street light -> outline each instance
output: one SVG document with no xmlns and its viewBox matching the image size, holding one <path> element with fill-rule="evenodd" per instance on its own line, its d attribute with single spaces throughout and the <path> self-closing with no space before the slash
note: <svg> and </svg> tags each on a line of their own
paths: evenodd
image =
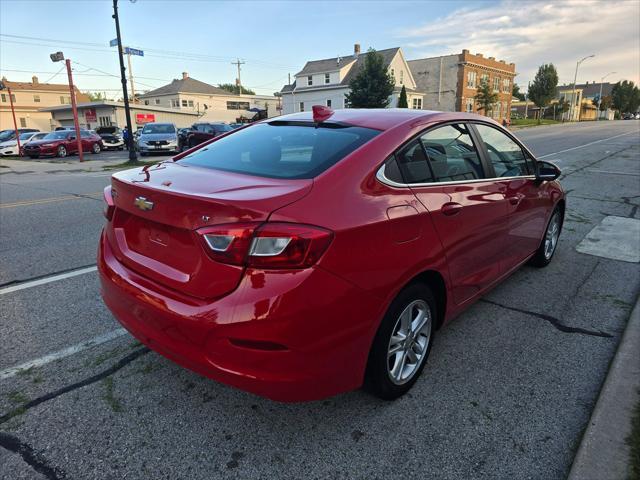
<svg viewBox="0 0 640 480">
<path fill-rule="evenodd" d="M 601 80 L 599 92 L 597 110 L 597 120 L 600 120 L 600 108 L 602 100 L 602 94 L 603 82 L 606 77 L 613 74 L 618 73 L 614 71 L 608 73 L 602 77 L 601 76 Z"/>
<path fill-rule="evenodd" d="M 76 137 L 77 149 L 80 163 L 84 161 L 83 156 L 80 128 L 79 126 L 77 108 L 71 68 L 71 62 L 69 58 L 65 60 L 63 52 L 58 51 L 49 55 L 52 62 L 56 62 L 65 61 L 67 71 L 70 94 Z"/>
<path fill-rule="evenodd" d="M 1 81 L 0 82 L 0 91 L 6 88 L 8 93 L 13 120 L 14 127 L 19 157 L 21 154 L 21 149 L 19 136 L 20 136 L 17 125 L 14 106 L 13 99 L 13 95 L 10 88 Z"/>
<path fill-rule="evenodd" d="M 576 90 L 576 85 L 578 69 L 581 63 L 586 60 L 586 59 L 595 57 L 595 54 L 592 54 L 583 58 L 577 62 L 576 67 L 574 78 L 573 87 L 573 92 L 571 101 L 570 120 L 572 119 L 574 111 L 574 106 L 573 104 L 575 100 Z"/>
<path fill-rule="evenodd" d="M 129 163 L 137 163 L 137 157 L 133 140 L 133 133 L 129 103 L 127 88 L 126 70 L 124 65 L 123 50 L 120 29 L 118 11 L 118 0 L 113 0 L 113 7 L 114 13 L 111 18 L 114 18 L 116 28 L 118 52 L 121 74 L 121 80 L 124 99 L 126 122 L 128 131 L 127 146 L 129 153 Z"/>
</svg>

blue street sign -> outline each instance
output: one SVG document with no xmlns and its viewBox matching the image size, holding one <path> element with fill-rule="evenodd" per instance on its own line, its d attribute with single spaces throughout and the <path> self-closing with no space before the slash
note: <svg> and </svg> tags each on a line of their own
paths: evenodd
<svg viewBox="0 0 640 480">
<path fill-rule="evenodd" d="M 113 47 L 118 45 L 118 41 L 117 38 L 112 40 L 109 43 L 110 47 Z"/>
<path fill-rule="evenodd" d="M 126 54 L 128 54 L 140 56 L 144 56 L 144 52 L 141 50 L 128 47 L 125 47 L 124 52 Z"/>
</svg>

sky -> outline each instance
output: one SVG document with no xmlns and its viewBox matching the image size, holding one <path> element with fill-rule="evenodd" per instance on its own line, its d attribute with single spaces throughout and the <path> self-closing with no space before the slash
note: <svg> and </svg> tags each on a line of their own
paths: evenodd
<svg viewBox="0 0 640 480">
<path fill-rule="evenodd" d="M 242 84 L 262 94 L 271 94 L 287 83 L 287 78 L 302 69 L 305 61 L 352 54 L 354 43 L 360 43 L 363 49 L 401 47 L 407 60 L 460 52 L 464 49 L 516 63 L 517 81 L 523 91 L 541 64 L 554 63 L 561 83 L 572 83 L 577 60 L 590 55 L 596 55 L 582 63 L 578 73 L 578 83 L 597 81 L 611 72 L 606 81 L 630 80 L 640 84 L 640 0 L 488 1 L 344 1 L 305 1 L 119 0 L 119 9 L 123 44 L 145 51 L 145 57 L 131 57 L 136 92 L 163 86 L 186 70 L 191 77 L 213 84 L 234 82 L 238 71 L 232 61 L 244 61 L 241 72 Z M 62 64 L 50 62 L 49 53 L 61 50 L 73 62 L 75 83 L 81 90 L 105 91 L 110 99 L 117 97 L 120 86 L 117 54 L 108 42 L 116 37 L 111 0 L 0 0 L 0 74 L 13 81 L 27 81 L 35 73 L 41 82 L 66 83 Z"/>
</svg>

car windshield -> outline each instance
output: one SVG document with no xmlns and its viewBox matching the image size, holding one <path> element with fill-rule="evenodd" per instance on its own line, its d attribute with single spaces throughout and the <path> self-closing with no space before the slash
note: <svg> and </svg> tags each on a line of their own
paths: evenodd
<svg viewBox="0 0 640 480">
<path fill-rule="evenodd" d="M 183 164 L 265 177 L 295 179 L 315 177 L 376 136 L 380 131 L 366 128 L 333 124 L 322 124 L 317 128 L 312 124 L 294 124 L 276 121 L 271 123 L 257 124 L 221 138 L 178 161 Z"/>
<path fill-rule="evenodd" d="M 169 134 L 177 132 L 174 125 L 170 124 L 152 124 L 150 125 L 146 125 L 143 129 L 141 134 Z"/>
<path fill-rule="evenodd" d="M 35 134 L 32 132 L 28 132 L 30 133 L 24 133 L 19 136 L 19 139 L 22 140 L 27 140 L 34 136 Z"/>
<path fill-rule="evenodd" d="M 227 132 L 233 130 L 233 129 L 230 125 L 224 124 L 216 124 L 215 126 L 214 124 L 214 129 L 218 132 Z"/>
<path fill-rule="evenodd" d="M 49 140 L 60 139 L 64 139 L 68 136 L 69 136 L 71 132 L 67 131 L 55 131 L 48 134 L 44 137 L 44 139 Z"/>
<path fill-rule="evenodd" d="M 5 141 L 7 141 L 15 137 L 15 132 L 11 130 L 8 130 L 0 132 L 0 142 Z"/>
</svg>

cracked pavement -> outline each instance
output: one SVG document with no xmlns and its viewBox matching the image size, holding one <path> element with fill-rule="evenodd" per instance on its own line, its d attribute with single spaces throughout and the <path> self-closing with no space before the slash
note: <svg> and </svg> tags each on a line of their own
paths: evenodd
<svg viewBox="0 0 640 480">
<path fill-rule="evenodd" d="M 205 379 L 151 352 L 127 335 L 0 380 L 0 479 L 219 478 L 404 478 L 419 473 L 429 479 L 485 478 L 542 479 L 565 478 L 640 287 L 640 265 L 577 253 L 575 247 L 606 215 L 640 218 L 640 121 L 571 124 L 522 130 L 515 133 L 539 156 L 600 140 L 592 145 L 544 158 L 559 163 L 568 195 L 567 214 L 556 257 L 547 269 L 522 268 L 438 333 L 426 369 L 410 394 L 394 402 L 382 402 L 358 390 L 322 401 L 302 404 L 279 404 Z M 90 194 L 101 191 L 109 177 L 96 172 L 56 172 L 0 175 L 0 199 L 3 204 L 70 195 L 73 200 L 0 209 L 0 283 L 6 284 L 94 264 L 96 243 L 102 222 L 101 205 Z M 100 302 L 96 272 L 0 295 L 0 371 L 110 332 L 120 327 Z"/>
</svg>

